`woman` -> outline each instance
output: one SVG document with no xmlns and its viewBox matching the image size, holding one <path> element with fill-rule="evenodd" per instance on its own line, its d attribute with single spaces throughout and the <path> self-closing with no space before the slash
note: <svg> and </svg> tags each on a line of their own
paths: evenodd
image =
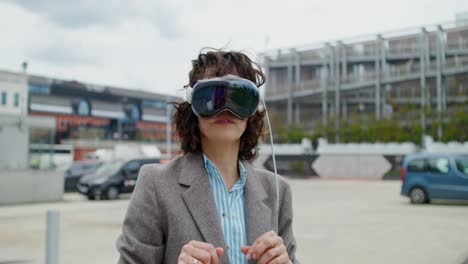
<svg viewBox="0 0 468 264">
<path fill-rule="evenodd" d="M 146 165 L 141 168 L 136 187 L 132 195 L 124 222 L 122 235 L 118 238 L 117 247 L 121 255 L 118 263 L 184 263 L 188 264 L 245 263 L 298 263 L 295 257 L 296 244 L 292 229 L 292 200 L 290 186 L 280 177 L 276 186 L 274 173 L 254 168 L 249 162 L 256 155 L 258 140 L 262 135 L 264 111 L 257 111 L 258 99 L 258 87 L 264 83 L 265 77 L 259 66 L 242 53 L 213 50 L 199 55 L 192 63 L 189 79 L 191 94 L 188 101 L 178 104 L 174 116 L 176 132 L 180 139 L 183 155 L 164 165 Z"/>
</svg>

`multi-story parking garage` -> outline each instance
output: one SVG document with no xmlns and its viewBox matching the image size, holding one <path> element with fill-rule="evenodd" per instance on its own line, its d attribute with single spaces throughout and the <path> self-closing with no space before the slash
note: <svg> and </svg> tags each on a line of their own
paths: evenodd
<svg viewBox="0 0 468 264">
<path fill-rule="evenodd" d="M 449 117 L 452 111 L 463 109 L 468 101 L 468 20 L 458 20 L 455 22 L 413 29 L 401 30 L 352 39 L 347 39 L 310 46 L 276 50 L 262 54 L 262 63 L 268 76 L 265 92 L 266 102 L 273 117 L 279 120 L 287 120 L 287 124 L 299 124 L 308 131 L 313 131 L 318 126 L 332 126 L 338 130 L 343 122 L 353 122 L 358 117 L 367 116 L 377 120 L 394 117 L 420 125 L 423 132 L 435 121 Z M 400 109 L 412 109 L 402 113 Z M 444 132 L 439 128 L 439 136 Z"/>
</svg>

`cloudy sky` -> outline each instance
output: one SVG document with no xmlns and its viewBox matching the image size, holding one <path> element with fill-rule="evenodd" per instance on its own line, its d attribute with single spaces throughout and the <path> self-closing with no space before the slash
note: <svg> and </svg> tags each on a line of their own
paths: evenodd
<svg viewBox="0 0 468 264">
<path fill-rule="evenodd" d="M 29 63 L 28 73 L 101 84 L 173 94 L 187 82 L 187 73 L 190 68 L 190 62 L 202 47 L 226 47 L 230 49 L 244 50 L 254 58 L 259 51 L 269 50 L 376 33 L 402 28 L 415 27 L 454 20 L 455 13 L 468 12 L 468 1 L 464 0 L 293 0 L 284 1 L 264 0 L 243 0 L 229 1 L 199 0 L 195 1 L 185 0 L 84 0 L 76 1 L 44 0 L 0 0 L 0 69 L 19 71 L 21 62 L 25 60 Z"/>
</svg>

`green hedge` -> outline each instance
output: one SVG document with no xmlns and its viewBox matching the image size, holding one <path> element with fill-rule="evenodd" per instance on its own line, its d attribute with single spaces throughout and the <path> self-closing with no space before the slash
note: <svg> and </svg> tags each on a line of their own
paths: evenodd
<svg viewBox="0 0 468 264">
<path fill-rule="evenodd" d="M 338 137 L 341 143 L 360 142 L 380 142 L 384 143 L 391 142 L 413 142 L 420 145 L 422 140 L 421 136 L 423 132 L 420 124 L 419 115 L 419 111 L 412 109 L 399 109 L 404 112 L 399 114 L 399 118 L 376 120 L 372 117 L 359 117 L 350 122 L 342 120 L 340 129 L 337 132 L 334 125 L 334 120 L 329 120 L 328 126 L 318 126 L 312 133 L 307 133 L 305 129 L 297 124 L 290 126 L 282 125 L 277 131 L 277 143 L 300 143 L 303 138 L 309 138 L 316 147 L 318 138 L 322 137 L 327 138 L 329 142 L 335 142 Z M 427 123 L 425 134 L 432 136 L 436 140 L 444 142 L 453 141 L 468 142 L 468 113 L 460 109 L 456 109 L 451 113 L 449 118 L 443 118 L 441 122 L 438 122 L 436 113 L 426 112 Z M 441 139 L 439 138 L 437 131 L 440 123 L 443 131 Z"/>
</svg>

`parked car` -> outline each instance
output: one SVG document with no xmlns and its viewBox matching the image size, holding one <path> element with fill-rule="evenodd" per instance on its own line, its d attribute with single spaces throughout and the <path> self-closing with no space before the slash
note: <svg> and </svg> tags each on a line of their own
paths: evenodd
<svg viewBox="0 0 468 264">
<path fill-rule="evenodd" d="M 102 165 L 102 161 L 96 160 L 85 160 L 81 161 L 77 161 L 72 164 L 71 167 L 66 170 L 64 174 L 64 192 L 78 192 L 77 185 L 82 176 L 90 174 L 94 172 Z"/>
<path fill-rule="evenodd" d="M 77 186 L 80 193 L 87 196 L 89 200 L 100 199 L 117 199 L 121 193 L 129 193 L 133 192 L 140 168 L 145 164 L 160 163 L 160 159 L 143 158 L 145 159 L 120 160 L 109 162 L 104 164 L 97 170 L 93 174 L 87 175 L 81 178 Z"/>
<path fill-rule="evenodd" d="M 409 197 L 412 203 L 427 203 L 434 199 L 443 199 L 468 200 L 468 155 L 460 155 L 450 154 L 446 155 L 426 154 L 415 154 L 406 156 L 403 162 L 401 175 L 402 181 L 402 185 L 401 194 Z"/>
</svg>

